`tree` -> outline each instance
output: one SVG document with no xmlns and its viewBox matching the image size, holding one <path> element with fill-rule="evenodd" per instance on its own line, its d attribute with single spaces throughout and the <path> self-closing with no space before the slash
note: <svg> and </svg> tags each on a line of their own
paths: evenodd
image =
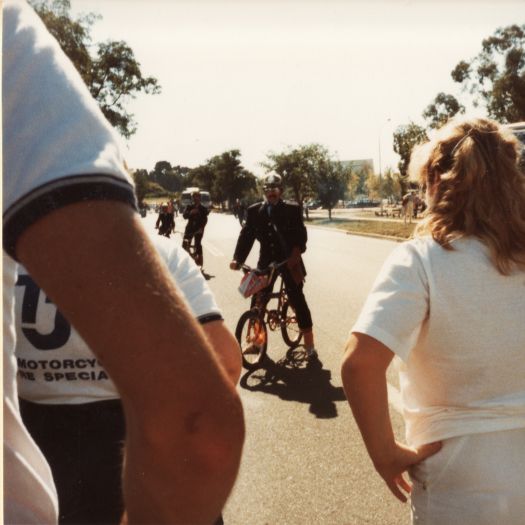
<svg viewBox="0 0 525 525">
<path fill-rule="evenodd" d="M 402 197 L 403 193 L 403 189 L 400 178 L 401 178 L 399 173 L 393 173 L 392 169 L 388 168 L 382 178 L 381 193 L 383 197 L 389 199 L 389 201 L 394 201 Z"/>
<path fill-rule="evenodd" d="M 341 162 L 334 160 L 326 148 L 318 144 L 308 144 L 279 153 L 272 152 L 267 155 L 267 161 L 261 164 L 269 171 L 276 171 L 283 179 L 283 183 L 286 193 L 290 193 L 296 201 L 302 207 L 307 198 L 315 196 L 320 200 L 322 205 L 327 208 L 331 220 L 331 211 L 340 199 L 344 198 L 351 175 L 350 170 L 344 167 Z M 309 212 L 306 208 L 307 218 Z"/>
<path fill-rule="evenodd" d="M 447 94 L 440 92 L 435 98 L 433 102 L 425 109 L 422 116 L 429 122 L 428 124 L 430 128 L 439 128 L 458 113 L 464 113 L 465 109 L 453 95 Z"/>
<path fill-rule="evenodd" d="M 214 183 L 214 179 L 215 175 L 213 169 L 209 163 L 205 163 L 207 164 L 200 165 L 194 168 L 189 172 L 187 180 L 187 186 L 193 186 L 198 187 L 207 191 L 210 191 L 210 197 L 212 201 L 216 201 L 213 194 L 212 189 Z"/>
<path fill-rule="evenodd" d="M 215 196 L 215 200 L 222 203 L 227 200 L 230 207 L 236 198 L 240 198 L 251 189 L 255 189 L 256 183 L 254 175 L 243 167 L 240 158 L 241 155 L 239 150 L 236 149 L 227 151 L 210 159 L 209 163 L 214 173 L 214 181 L 212 191 Z"/>
<path fill-rule="evenodd" d="M 411 153 L 414 146 L 428 140 L 427 134 L 424 128 L 411 121 L 408 125 L 402 125 L 397 127 L 394 133 L 394 151 L 402 158 L 398 164 L 401 177 L 406 177 Z"/>
<path fill-rule="evenodd" d="M 256 180 L 254 175 L 249 171 L 243 167 L 240 158 L 241 154 L 239 150 L 235 149 L 224 152 L 209 159 L 206 163 L 195 168 L 190 172 L 189 176 L 193 183 L 210 191 L 210 195 L 213 202 L 218 202 L 223 203 L 227 200 L 230 206 L 236 199 L 245 197 L 256 188 Z"/>
<path fill-rule="evenodd" d="M 501 122 L 512 122 L 525 120 L 525 24 L 496 29 L 494 35 L 482 41 L 482 51 L 469 62 L 461 61 L 457 64 L 451 74 L 454 81 L 462 84 L 463 88 L 475 96 L 475 103 L 483 102 L 487 109 L 489 116 Z"/>
<path fill-rule="evenodd" d="M 344 198 L 348 183 L 349 175 L 349 171 L 344 168 L 341 162 L 331 160 L 327 157 L 317 164 L 316 185 L 317 195 L 323 207 L 328 208 L 329 220 L 332 221 L 332 210 L 337 204 L 340 199 Z"/>
<path fill-rule="evenodd" d="M 70 13 L 70 0 L 30 0 L 32 5 L 50 32 L 57 40 L 65 53 L 75 65 L 91 94 L 97 101 L 108 121 L 127 139 L 136 132 L 137 127 L 132 115 L 125 109 L 129 99 L 135 98 L 138 93 L 155 94 L 160 93 L 160 86 L 154 77 L 143 77 L 140 69 L 140 65 L 135 59 L 133 51 L 124 41 L 109 41 L 97 44 L 94 56 L 90 53 L 91 41 L 91 27 L 100 16 L 90 13 L 74 19 Z"/>
<path fill-rule="evenodd" d="M 144 203 L 144 198 L 148 192 L 149 186 L 149 180 L 147 170 L 143 169 L 138 169 L 134 171 L 133 170 L 132 175 L 135 186 L 135 191 L 139 207 L 143 207 Z"/>
<path fill-rule="evenodd" d="M 282 177 L 284 186 L 293 197 L 298 204 L 302 207 L 305 200 L 315 194 L 317 190 L 317 183 L 316 178 L 322 163 L 329 159 L 329 155 L 327 149 L 318 144 L 310 144 L 301 146 L 279 153 L 271 152 L 267 154 L 267 160 L 260 164 L 268 171 L 274 171 Z"/>
<path fill-rule="evenodd" d="M 158 161 L 155 165 L 154 170 L 149 173 L 150 180 L 160 185 L 168 192 L 180 192 L 184 188 L 186 181 L 185 175 L 190 171 L 189 168 L 179 166 L 173 167 L 171 165 L 168 161 Z"/>
</svg>

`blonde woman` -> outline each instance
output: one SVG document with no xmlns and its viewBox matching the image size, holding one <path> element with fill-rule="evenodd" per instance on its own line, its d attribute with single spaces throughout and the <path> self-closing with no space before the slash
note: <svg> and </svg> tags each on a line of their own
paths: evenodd
<svg viewBox="0 0 525 525">
<path fill-rule="evenodd" d="M 516 138 L 492 120 L 475 119 L 450 122 L 436 133 L 433 139 L 413 153 L 409 174 L 426 187 L 427 215 L 416 231 L 416 238 L 397 247 L 384 265 L 347 342 L 342 371 L 345 391 L 373 464 L 394 495 L 404 502 L 411 491 L 413 524 L 523 524 L 525 513 L 525 176 L 518 168 L 519 144 Z M 406 427 L 407 446 L 395 441 L 388 412 L 385 372 L 395 355 L 400 358 L 400 383 Z"/>
</svg>

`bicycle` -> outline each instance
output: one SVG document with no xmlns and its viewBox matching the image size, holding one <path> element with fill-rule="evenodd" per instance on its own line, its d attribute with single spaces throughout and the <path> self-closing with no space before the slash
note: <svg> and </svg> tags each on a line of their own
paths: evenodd
<svg viewBox="0 0 525 525">
<path fill-rule="evenodd" d="M 266 270 L 254 269 L 246 265 L 240 266 L 246 275 L 241 283 L 241 289 L 246 281 L 251 280 L 254 286 L 250 291 L 250 283 L 246 284 L 247 291 L 241 292 L 246 297 L 252 296 L 252 306 L 240 316 L 235 332 L 236 338 L 240 346 L 243 365 L 248 371 L 258 368 L 265 357 L 267 352 L 268 336 L 268 328 L 273 331 L 280 329 L 283 340 L 291 348 L 298 347 L 302 338 L 302 333 L 298 326 L 295 312 L 289 301 L 282 276 L 277 272 L 278 268 L 287 262 L 286 260 L 279 263 L 272 263 Z M 270 301 L 277 299 L 277 304 L 275 308 L 268 308 Z M 280 278 L 279 292 L 273 291 L 275 283 Z"/>
<path fill-rule="evenodd" d="M 195 236 L 194 234 L 190 240 L 183 237 L 183 241 L 182 246 L 184 250 L 186 250 L 198 266 L 202 269 L 203 265 L 203 253 L 197 253 L 195 242 Z"/>
</svg>

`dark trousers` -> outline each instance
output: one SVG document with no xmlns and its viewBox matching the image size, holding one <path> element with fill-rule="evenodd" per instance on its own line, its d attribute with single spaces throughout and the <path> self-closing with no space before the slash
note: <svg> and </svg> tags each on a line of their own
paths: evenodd
<svg viewBox="0 0 525 525">
<path fill-rule="evenodd" d="M 125 420 L 120 400 L 112 400 L 72 405 L 51 405 L 39 404 L 19 399 L 22 418 L 25 425 L 49 463 L 57 490 L 59 502 L 59 524 L 119 525 L 124 509 L 121 484 L 121 474 L 125 433 Z M 214 525 L 224 524 L 221 515 Z"/>
<path fill-rule="evenodd" d="M 202 256 L 202 243 L 203 233 L 199 233 L 185 232 L 183 240 L 183 247 L 188 251 L 191 244 L 192 239 L 194 239 L 195 253 L 200 256 Z"/>
<path fill-rule="evenodd" d="M 31 435 L 44 454 L 50 466 L 58 493 L 59 505 L 59 524 L 119 524 L 123 511 L 123 504 L 121 484 L 121 473 L 125 426 L 123 411 L 119 400 L 112 400 L 72 405 L 46 405 L 20 400 L 20 408 L 23 421 Z"/>
<path fill-rule="evenodd" d="M 203 251 L 201 242 L 203 237 L 203 232 L 199 232 L 195 233 L 186 231 L 184 235 L 182 247 L 188 252 L 190 252 L 190 246 L 193 237 L 194 243 L 195 251 L 193 256 L 195 263 L 199 266 L 203 266 Z"/>
<path fill-rule="evenodd" d="M 303 292 L 303 283 L 297 284 L 287 267 L 283 266 L 275 273 L 271 282 L 262 292 L 268 294 L 272 293 L 276 281 L 278 276 L 281 275 L 283 280 L 288 298 L 296 314 L 298 325 L 301 330 L 307 331 L 312 328 L 313 324 L 310 310 Z M 251 307 L 255 307 L 256 295 L 252 295 Z"/>
<path fill-rule="evenodd" d="M 313 324 L 311 314 L 303 292 L 303 282 L 297 284 L 293 278 L 288 268 L 283 267 L 280 272 L 283 279 L 288 297 L 291 304 L 295 311 L 299 328 L 306 331 L 312 328 Z"/>
</svg>

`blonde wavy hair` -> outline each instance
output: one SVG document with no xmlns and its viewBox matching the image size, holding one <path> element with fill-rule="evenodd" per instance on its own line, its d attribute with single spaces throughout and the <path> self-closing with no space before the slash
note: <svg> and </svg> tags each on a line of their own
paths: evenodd
<svg viewBox="0 0 525 525">
<path fill-rule="evenodd" d="M 518 167 L 521 146 L 516 137 L 508 130 L 490 119 L 471 119 L 453 120 L 438 130 L 432 140 L 414 149 L 409 166 L 409 177 L 427 188 L 428 209 L 425 217 L 415 230 L 415 237 L 429 235 L 445 249 L 452 249 L 451 242 L 466 235 L 476 237 L 488 246 L 492 260 L 499 272 L 504 275 L 510 274 L 514 266 L 525 267 L 525 174 Z"/>
</svg>

